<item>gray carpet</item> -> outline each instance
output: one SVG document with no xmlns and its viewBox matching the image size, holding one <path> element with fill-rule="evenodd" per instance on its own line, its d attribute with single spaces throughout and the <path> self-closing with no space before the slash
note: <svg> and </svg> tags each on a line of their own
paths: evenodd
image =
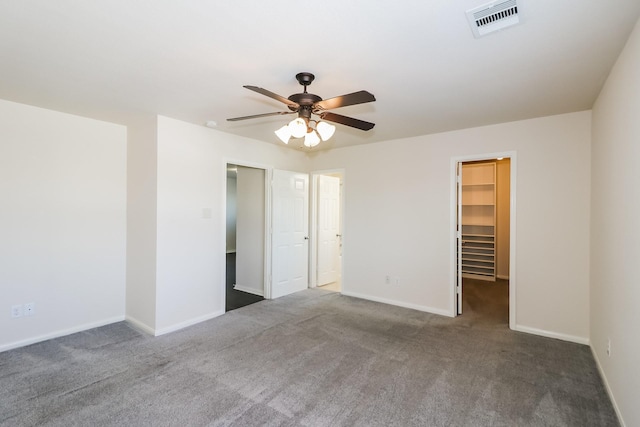
<svg viewBox="0 0 640 427">
<path fill-rule="evenodd" d="M 618 424 L 588 347 L 510 331 L 507 327 L 504 284 L 467 284 L 465 314 L 454 319 L 361 300 L 319 290 L 309 290 L 275 300 L 256 303 L 179 332 L 155 338 L 142 335 L 122 322 L 0 354 L 0 426 L 50 425 L 55 426 L 206 426 L 303 426 L 612 426 Z"/>
</svg>

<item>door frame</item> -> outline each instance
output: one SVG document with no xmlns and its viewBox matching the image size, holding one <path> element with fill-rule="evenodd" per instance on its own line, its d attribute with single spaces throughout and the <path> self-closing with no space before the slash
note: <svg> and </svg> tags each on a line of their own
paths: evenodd
<svg viewBox="0 0 640 427">
<path fill-rule="evenodd" d="M 226 186 L 227 178 L 227 167 L 229 164 L 263 170 L 265 174 L 265 186 L 264 190 L 265 202 L 264 218 L 265 224 L 264 249 L 263 281 L 264 299 L 271 299 L 272 292 L 270 279 L 271 275 L 271 185 L 273 170 L 273 166 L 229 158 L 223 158 L 223 168 L 225 187 L 223 194 L 223 212 L 226 212 L 227 206 Z M 222 229 L 222 241 L 223 249 L 222 253 L 226 253 L 226 216 L 223 214 Z M 226 300 L 226 273 L 223 268 L 221 274 L 222 277 L 221 282 L 223 289 L 224 300 Z"/>
<path fill-rule="evenodd" d="M 318 195 L 318 176 L 327 175 L 339 174 L 341 182 L 339 215 L 340 219 L 341 246 L 340 269 L 340 282 L 341 292 L 345 287 L 343 270 L 345 251 L 344 253 L 345 233 L 344 227 L 345 211 L 345 191 L 346 175 L 344 169 L 329 169 L 310 172 L 311 187 L 310 200 L 310 233 L 309 268 L 309 288 L 313 288 L 317 287 L 317 273 L 318 253 L 317 249 L 318 237 L 318 214 L 317 216 L 318 203 L 317 199 Z"/>
<path fill-rule="evenodd" d="M 457 188 L 457 167 L 458 163 L 489 160 L 500 158 L 510 158 L 510 237 L 509 270 L 509 329 L 516 329 L 517 300 L 516 295 L 517 288 L 516 259 L 516 203 L 517 151 L 505 151 L 489 153 L 452 157 L 450 167 L 450 192 L 451 196 L 450 231 L 450 277 L 451 301 L 450 312 L 452 317 L 457 317 L 457 249 L 458 245 L 457 238 L 458 203 Z"/>
</svg>

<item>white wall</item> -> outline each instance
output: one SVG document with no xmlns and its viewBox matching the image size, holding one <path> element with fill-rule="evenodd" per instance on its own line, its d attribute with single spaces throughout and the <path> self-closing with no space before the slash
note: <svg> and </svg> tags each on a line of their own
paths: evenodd
<svg viewBox="0 0 640 427">
<path fill-rule="evenodd" d="M 225 313 L 224 290 L 226 209 L 225 204 L 226 163 L 257 164 L 283 169 L 308 171 L 309 161 L 304 153 L 276 145 L 238 137 L 207 128 L 164 117 L 158 117 L 158 176 L 156 297 L 156 335 L 167 332 Z"/>
<path fill-rule="evenodd" d="M 515 150 L 517 154 L 517 267 L 515 271 L 517 284 L 517 327 L 522 330 L 587 343 L 589 336 L 589 250 L 590 113 L 588 111 L 340 149 L 315 154 L 312 166 L 316 170 L 342 168 L 346 171 L 345 202 L 343 292 L 350 294 L 443 314 L 452 314 L 452 267 L 450 255 L 454 242 L 451 238 L 451 158 Z M 399 278 L 399 285 L 385 285 L 386 274 Z"/>
<path fill-rule="evenodd" d="M 591 259 L 591 333 L 592 347 L 621 419 L 628 426 L 640 426 L 640 407 L 638 403 L 638 392 L 640 388 L 640 342 L 638 331 L 640 324 L 640 293 L 637 264 L 640 259 L 640 177 L 638 164 L 640 160 L 640 39 L 640 20 L 611 72 L 593 108 L 592 188 Z M 611 356 L 606 355 L 607 342 L 611 339 Z"/>
<path fill-rule="evenodd" d="M 138 117 L 134 124 L 128 126 L 127 163 L 127 275 L 126 298 L 126 317 L 129 322 L 150 333 L 154 332 L 156 312 L 155 281 L 156 267 L 156 231 L 157 177 L 157 120 L 155 116 Z"/>
<path fill-rule="evenodd" d="M 236 252 L 237 212 L 237 178 L 227 177 L 226 204 L 226 251 L 229 253 Z"/>
<path fill-rule="evenodd" d="M 343 286 L 346 293 L 451 315 L 450 219 L 451 215 L 450 171 L 451 157 L 516 150 L 518 163 L 517 324 L 521 329 L 584 342 L 588 340 L 589 185 L 590 177 L 590 112 L 576 113 L 317 153 L 309 158 L 303 153 L 163 117 L 153 118 L 129 129 L 128 234 L 126 314 L 154 334 L 164 333 L 224 313 L 225 192 L 226 163 L 253 164 L 297 171 L 344 169 L 346 176 Z M 2 271 L 2 285 L 11 289 L 5 310 L 15 303 L 36 302 L 38 315 L 30 319 L 7 320 L 10 332 L 0 343 L 9 343 L 118 319 L 124 315 L 124 246 L 125 184 L 125 131 L 123 127 L 34 108 L 3 102 L 2 127 L 3 198 L 17 208 L 3 211 L 3 223 L 9 236 L 1 245 L 12 267 Z M 26 236 L 44 236 L 44 249 L 24 244 Z M 62 311 L 67 295 L 82 308 Z M 33 161 L 32 169 L 18 167 L 17 156 Z M 384 285 L 387 273 L 399 279 L 398 285 Z M 26 268 L 24 259 L 38 263 L 39 269 Z M 25 200 L 27 193 L 41 196 Z M 62 251 L 58 247 L 63 239 L 66 245 Z M 83 282 L 89 273 L 94 280 Z"/>
<path fill-rule="evenodd" d="M 237 242 L 236 265 L 236 289 L 258 295 L 264 296 L 264 264 L 265 226 L 265 170 L 238 166 L 237 181 Z"/>
<path fill-rule="evenodd" d="M 0 351 L 124 319 L 125 305 L 126 185 L 126 127 L 0 100 L 0 264 Z M 35 302 L 35 315 L 11 319 L 10 306 Z"/>
</svg>

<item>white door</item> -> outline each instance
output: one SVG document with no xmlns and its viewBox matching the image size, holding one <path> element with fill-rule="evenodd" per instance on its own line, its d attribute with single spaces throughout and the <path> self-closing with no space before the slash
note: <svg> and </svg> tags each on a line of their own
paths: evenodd
<svg viewBox="0 0 640 427">
<path fill-rule="evenodd" d="M 462 236 L 462 172 L 463 170 L 461 162 L 457 162 L 457 175 L 456 179 L 457 183 L 457 231 L 456 235 L 457 247 L 457 273 L 456 292 L 457 314 L 462 314 Z"/>
<path fill-rule="evenodd" d="M 278 170 L 274 170 L 272 185 L 272 287 L 271 298 L 275 298 L 308 288 L 308 256 L 309 244 L 308 223 L 309 179 L 308 174 Z"/>
<path fill-rule="evenodd" d="M 340 261 L 340 214 L 339 210 L 340 202 L 340 179 L 335 177 L 320 175 L 318 183 L 318 237 L 317 286 L 321 286 L 338 281 Z"/>
</svg>

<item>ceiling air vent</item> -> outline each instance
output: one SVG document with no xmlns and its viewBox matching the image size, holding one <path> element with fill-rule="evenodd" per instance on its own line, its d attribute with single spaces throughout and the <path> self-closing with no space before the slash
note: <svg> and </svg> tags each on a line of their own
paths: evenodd
<svg viewBox="0 0 640 427">
<path fill-rule="evenodd" d="M 466 11 L 467 18 L 470 24 L 474 37 L 478 38 L 485 35 L 519 23 L 518 8 L 516 0 L 497 0 Z"/>
</svg>

